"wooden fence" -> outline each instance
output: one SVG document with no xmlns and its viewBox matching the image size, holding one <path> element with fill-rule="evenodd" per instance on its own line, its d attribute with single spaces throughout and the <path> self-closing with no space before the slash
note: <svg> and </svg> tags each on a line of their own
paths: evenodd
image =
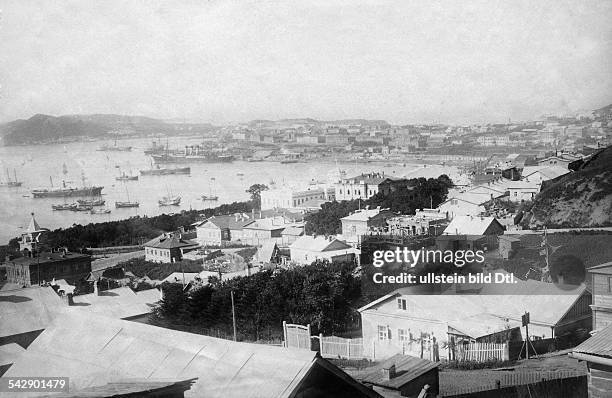
<svg viewBox="0 0 612 398">
<path fill-rule="evenodd" d="M 296 324 L 288 324 L 283 320 L 284 346 L 288 347 L 311 350 L 311 330 L 309 324 L 305 326 Z"/>
<path fill-rule="evenodd" d="M 471 361 L 484 362 L 494 360 L 504 361 L 505 360 L 509 360 L 509 353 L 508 344 L 482 343 L 472 343 L 464 345 L 458 345 L 456 348 L 456 359 L 459 361 Z"/>
<path fill-rule="evenodd" d="M 320 352 L 321 356 L 331 358 L 356 359 L 361 359 L 365 358 L 362 338 L 357 338 L 351 339 L 334 336 L 323 336 L 321 333 L 318 337 L 320 346 Z"/>
<path fill-rule="evenodd" d="M 516 386 L 531 385 L 542 382 L 553 380 L 568 379 L 586 376 L 586 370 L 570 369 L 561 369 L 563 370 L 545 371 L 502 371 L 482 370 L 477 377 L 478 381 L 471 383 L 466 383 L 465 376 L 462 372 L 442 372 L 440 378 L 441 382 L 440 397 L 460 397 L 466 395 L 484 391 L 499 390 L 510 387 Z"/>
</svg>

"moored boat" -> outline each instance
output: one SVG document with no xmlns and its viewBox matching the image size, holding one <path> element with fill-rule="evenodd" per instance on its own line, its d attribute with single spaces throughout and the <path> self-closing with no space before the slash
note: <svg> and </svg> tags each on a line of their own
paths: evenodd
<svg viewBox="0 0 612 398">
<path fill-rule="evenodd" d="M 78 206 L 76 203 L 73 203 L 69 204 L 62 204 L 52 205 L 52 209 L 58 211 L 72 210 Z"/>
<path fill-rule="evenodd" d="M 160 206 L 169 206 L 173 205 L 176 206 L 180 205 L 181 197 L 179 196 L 165 196 L 160 200 L 158 200 L 159 207 Z"/>
<path fill-rule="evenodd" d="M 102 209 L 92 209 L 90 212 L 90 214 L 107 214 L 111 213 L 111 210 L 109 209 L 104 208 Z"/>
<path fill-rule="evenodd" d="M 101 199 L 89 199 L 85 200 L 77 200 L 78 204 L 82 206 L 102 206 L 105 204 L 105 200 Z"/>
<path fill-rule="evenodd" d="M 116 201 L 115 203 L 115 207 L 118 208 L 130 208 L 139 207 L 139 202 L 123 201 Z"/>
<path fill-rule="evenodd" d="M 147 170 L 140 170 L 140 175 L 163 175 L 184 174 L 190 174 L 191 170 L 191 167 L 171 168 L 161 168 L 154 168 Z"/>
</svg>

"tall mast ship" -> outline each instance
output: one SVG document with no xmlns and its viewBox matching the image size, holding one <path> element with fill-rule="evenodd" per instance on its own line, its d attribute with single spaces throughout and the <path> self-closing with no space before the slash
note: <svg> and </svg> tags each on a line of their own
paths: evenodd
<svg viewBox="0 0 612 398">
<path fill-rule="evenodd" d="M 22 184 L 22 182 L 17 180 L 16 169 L 14 169 L 14 180 L 11 180 L 11 178 L 8 169 L 6 169 L 7 179 L 8 180 L 4 183 L 0 182 L 0 186 L 13 187 L 20 187 Z"/>
<path fill-rule="evenodd" d="M 100 196 L 104 186 L 85 186 L 84 181 L 82 187 L 73 187 L 67 186 L 65 180 L 62 181 L 62 185 L 59 187 L 54 187 L 52 177 L 50 176 L 51 188 L 41 188 L 33 189 L 31 192 L 33 198 L 60 197 L 96 196 Z"/>
</svg>

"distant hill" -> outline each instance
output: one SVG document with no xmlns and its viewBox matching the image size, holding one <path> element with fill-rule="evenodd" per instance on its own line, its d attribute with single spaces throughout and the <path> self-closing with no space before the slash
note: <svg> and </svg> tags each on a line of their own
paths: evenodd
<svg viewBox="0 0 612 398">
<path fill-rule="evenodd" d="M 251 127 L 285 128 L 294 125 L 312 125 L 320 127 L 325 125 L 344 126 L 358 125 L 363 126 L 389 126 L 389 123 L 383 120 L 352 119 L 336 120 L 324 121 L 326 120 L 319 120 L 311 118 L 296 118 L 294 119 L 281 119 L 276 121 L 260 119 L 258 120 L 252 120 L 247 124 Z"/>
<path fill-rule="evenodd" d="M 612 145 L 592 155 L 577 171 L 567 174 L 548 184 L 536 197 L 530 212 L 526 216 L 521 223 L 525 226 L 531 228 L 544 226 L 563 228 L 605 226 L 612 226 Z"/>
<path fill-rule="evenodd" d="M 205 124 L 192 124 L 168 123 L 161 120 L 140 116 L 131 116 L 107 114 L 77 115 L 54 116 L 38 114 L 26 120 L 22 119 L 0 125 L 0 142 L 4 145 L 12 145 L 35 144 L 72 141 L 82 137 L 97 138 L 107 138 L 118 133 L 126 135 L 156 134 L 174 132 L 199 132 L 209 130 L 212 126 Z"/>
</svg>

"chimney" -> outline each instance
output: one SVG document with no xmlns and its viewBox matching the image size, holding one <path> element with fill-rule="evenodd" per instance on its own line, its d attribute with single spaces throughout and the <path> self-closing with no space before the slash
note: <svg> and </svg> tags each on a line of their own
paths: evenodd
<svg viewBox="0 0 612 398">
<path fill-rule="evenodd" d="M 74 304 L 73 297 L 73 293 L 68 293 L 66 294 L 68 306 L 73 306 Z"/>
<path fill-rule="evenodd" d="M 396 376 L 396 369 L 394 364 L 390 364 L 392 365 L 384 365 L 382 369 L 383 375 L 383 379 L 388 381 L 392 379 Z"/>
</svg>

